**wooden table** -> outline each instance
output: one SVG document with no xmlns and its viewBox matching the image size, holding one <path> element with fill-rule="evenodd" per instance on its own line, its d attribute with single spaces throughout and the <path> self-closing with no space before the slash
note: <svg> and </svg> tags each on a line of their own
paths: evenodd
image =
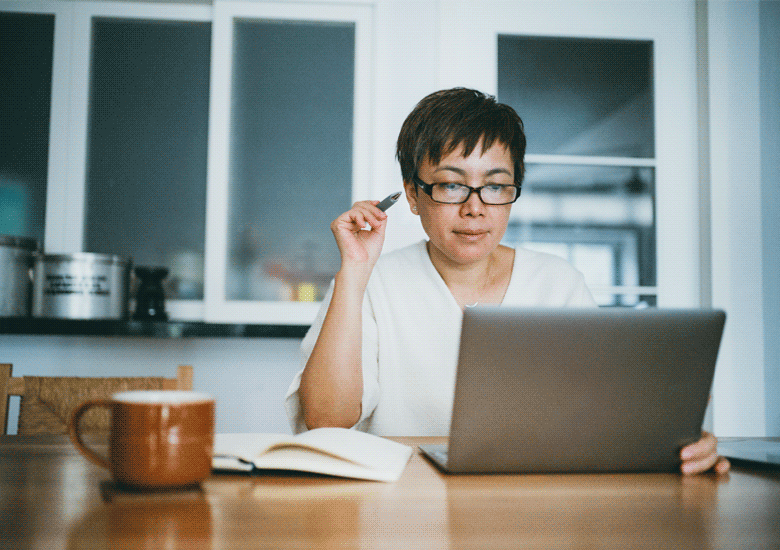
<svg viewBox="0 0 780 550">
<path fill-rule="evenodd" d="M 115 489 L 107 473 L 78 456 L 65 437 L 0 437 L 0 549 L 185 548 L 189 549 L 294 548 L 488 549 L 517 548 L 780 548 L 780 472 L 738 468 L 723 478 L 708 475 L 686 478 L 673 474 L 444 476 L 416 452 L 399 482 L 391 484 L 292 474 L 214 475 L 197 490 L 155 495 L 129 494 Z M 398 438 L 408 444 L 436 441 L 429 438 Z"/>
</svg>

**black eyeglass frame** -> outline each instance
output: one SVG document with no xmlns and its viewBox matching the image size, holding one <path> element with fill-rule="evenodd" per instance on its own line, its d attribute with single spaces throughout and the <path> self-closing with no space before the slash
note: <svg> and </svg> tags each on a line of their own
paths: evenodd
<svg viewBox="0 0 780 550">
<path fill-rule="evenodd" d="M 477 187 L 472 187 L 461 184 L 456 184 L 469 189 L 469 192 L 462 201 L 456 202 L 445 202 L 434 199 L 432 195 L 433 188 L 435 184 L 429 184 L 422 181 L 416 173 L 412 176 L 412 180 L 415 185 L 423 189 L 424 192 L 430 196 L 433 201 L 439 204 L 462 204 L 468 201 L 472 193 L 476 192 L 482 203 L 488 206 L 497 206 L 501 205 L 512 204 L 517 201 L 520 196 L 521 190 L 521 186 L 516 184 L 507 185 L 503 184 L 494 184 Z M 498 185 L 505 187 L 514 187 L 517 189 L 517 193 L 514 199 L 510 202 L 498 203 L 491 203 L 485 202 L 481 195 L 481 190 L 487 187 L 490 187 Z"/>
</svg>

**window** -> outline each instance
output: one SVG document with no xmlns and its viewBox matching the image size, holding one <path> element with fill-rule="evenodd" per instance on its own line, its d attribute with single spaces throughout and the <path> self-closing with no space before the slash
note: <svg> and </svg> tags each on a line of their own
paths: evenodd
<svg viewBox="0 0 780 550">
<path fill-rule="evenodd" d="M 309 301 L 321 300 L 339 265 L 339 254 L 328 228 L 331 221 L 350 207 L 352 190 L 352 144 L 355 34 L 354 23 L 262 21 L 241 19 L 235 23 L 231 127 L 229 254 L 225 294 L 228 300 Z"/>
<path fill-rule="evenodd" d="M 209 81 L 211 26 L 209 22 L 173 21 L 95 17 L 93 21 L 86 184 L 86 216 L 84 246 L 86 251 L 130 256 L 135 265 L 167 267 L 166 296 L 171 299 L 202 299 L 205 231 Z"/>
<path fill-rule="evenodd" d="M 561 255 L 583 272 L 600 305 L 655 305 L 655 263 L 654 144 L 652 72 L 652 42 L 641 41 L 558 38 L 498 35 L 498 99 L 513 106 L 523 118 L 528 142 L 526 178 L 522 198 L 515 208 L 504 242 Z M 636 292 L 626 292 L 619 287 L 633 287 Z"/>
<path fill-rule="evenodd" d="M 597 244 L 593 255 L 606 258 L 605 246 L 614 251 L 614 280 L 623 277 L 621 286 L 592 284 L 596 300 L 605 305 L 654 303 L 659 307 L 698 307 L 701 303 L 702 283 L 698 130 L 697 112 L 695 2 L 630 2 L 578 2 L 555 0 L 542 3 L 495 0 L 463 0 L 442 13 L 442 29 L 438 46 L 443 54 L 439 60 L 438 87 L 463 86 L 475 87 L 510 102 L 520 99 L 528 103 L 516 106 L 529 127 L 528 185 L 513 209 L 518 217 L 525 201 L 540 199 L 540 206 L 567 205 L 575 199 L 581 209 L 592 200 L 607 201 L 616 206 L 621 193 L 634 198 L 621 200 L 623 209 L 635 208 L 630 224 L 639 255 L 639 287 L 626 285 L 628 270 L 620 269 L 618 259 L 626 256 L 615 243 L 628 243 L 628 232 L 619 237 L 597 220 L 575 224 L 582 229 L 593 224 L 591 237 L 608 239 Z M 574 188 L 603 177 L 619 176 L 631 185 L 597 187 L 575 195 Z M 532 190 L 537 176 L 549 190 L 539 194 Z M 654 246 L 655 259 L 642 258 L 644 246 Z M 652 220 L 650 225 L 635 213 L 646 212 L 651 204 Z M 516 93 L 506 89 L 508 77 L 520 83 Z M 637 189 L 636 181 L 642 181 L 642 193 L 624 193 L 628 188 Z M 571 232 L 568 246 L 581 245 Z M 557 170 L 556 182 L 548 182 L 548 176 Z M 537 92 L 546 85 L 549 98 Z M 522 54 L 511 54 L 512 48 L 520 47 Z M 473 25 L 477 13 L 480 25 Z M 555 224 L 567 225 L 564 218 Z"/>
<path fill-rule="evenodd" d="M 2 12 L 0 16 L 0 89 L 0 199 L 0 234 L 28 237 L 44 242 L 48 162 L 54 31 L 54 14 Z"/>
</svg>

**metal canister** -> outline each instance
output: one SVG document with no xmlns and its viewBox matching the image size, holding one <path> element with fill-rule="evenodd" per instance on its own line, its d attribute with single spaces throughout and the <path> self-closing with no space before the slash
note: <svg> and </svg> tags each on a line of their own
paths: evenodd
<svg viewBox="0 0 780 550">
<path fill-rule="evenodd" d="M 23 237 L 0 235 L 0 316 L 26 316 L 30 314 L 31 308 L 31 294 L 32 286 L 31 271 L 33 267 L 35 255 L 40 249 L 40 243 L 33 239 Z"/>
<path fill-rule="evenodd" d="M 75 319 L 122 319 L 127 317 L 128 309 L 128 296 L 131 261 L 123 257 L 107 254 L 85 253 L 39 255 L 35 262 L 33 292 L 32 314 L 38 317 Z"/>
</svg>

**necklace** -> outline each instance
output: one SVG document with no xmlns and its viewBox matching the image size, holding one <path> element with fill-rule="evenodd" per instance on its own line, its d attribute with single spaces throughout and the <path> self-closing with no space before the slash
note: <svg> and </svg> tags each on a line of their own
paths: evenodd
<svg viewBox="0 0 780 550">
<path fill-rule="evenodd" d="M 487 271 L 477 297 L 478 299 L 472 303 L 464 303 L 465 308 L 474 308 L 480 304 L 480 300 L 484 298 L 485 291 L 491 280 L 491 273 L 493 270 L 493 262 L 491 261 L 488 265 Z"/>
</svg>

